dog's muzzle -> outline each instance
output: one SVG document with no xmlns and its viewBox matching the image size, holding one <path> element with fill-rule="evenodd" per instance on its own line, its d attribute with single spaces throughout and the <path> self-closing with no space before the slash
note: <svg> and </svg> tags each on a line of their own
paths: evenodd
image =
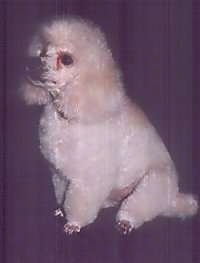
<svg viewBox="0 0 200 263">
<path fill-rule="evenodd" d="M 29 80 L 36 81 L 38 81 L 44 84 L 45 80 L 42 76 L 43 75 L 45 70 L 44 71 L 44 66 L 42 62 L 40 57 L 29 57 L 27 60 L 25 68 L 26 74 Z"/>
</svg>

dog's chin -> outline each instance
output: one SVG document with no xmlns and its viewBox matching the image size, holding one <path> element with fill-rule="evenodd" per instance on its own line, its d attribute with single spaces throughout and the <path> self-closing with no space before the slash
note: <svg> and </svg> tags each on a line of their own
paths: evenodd
<svg viewBox="0 0 200 263">
<path fill-rule="evenodd" d="M 55 88 L 57 84 L 56 81 L 51 80 L 39 79 L 34 79 L 27 75 L 26 78 L 26 79 L 29 83 L 30 84 L 33 86 L 41 88 Z"/>
</svg>

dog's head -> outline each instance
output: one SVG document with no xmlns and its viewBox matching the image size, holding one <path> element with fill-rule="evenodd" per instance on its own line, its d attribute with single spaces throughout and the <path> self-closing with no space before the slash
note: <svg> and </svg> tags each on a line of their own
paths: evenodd
<svg viewBox="0 0 200 263">
<path fill-rule="evenodd" d="M 101 113 L 111 111 L 118 105 L 122 87 L 121 76 L 116 64 L 113 59 L 112 54 L 107 45 L 104 35 L 100 29 L 92 23 L 78 18 L 67 18 L 54 20 L 42 26 L 38 32 L 34 37 L 28 50 L 28 62 L 26 66 L 26 73 L 29 86 L 35 87 L 39 87 L 48 92 L 54 99 L 58 94 L 62 94 L 63 104 L 67 104 L 67 107 L 76 107 L 76 112 L 88 116 L 95 112 L 96 116 Z"/>
<path fill-rule="evenodd" d="M 45 87 L 48 89 L 58 88 L 58 89 L 64 86 L 70 86 L 80 79 L 91 77 L 93 72 L 96 74 L 104 69 L 105 65 L 112 61 L 112 56 L 107 47 L 104 35 L 99 29 L 90 22 L 80 19 L 69 18 L 71 19 L 57 20 L 44 25 L 33 39 L 28 51 L 28 59 L 26 67 L 26 71 L 27 77 L 31 84 L 36 86 Z"/>
</svg>

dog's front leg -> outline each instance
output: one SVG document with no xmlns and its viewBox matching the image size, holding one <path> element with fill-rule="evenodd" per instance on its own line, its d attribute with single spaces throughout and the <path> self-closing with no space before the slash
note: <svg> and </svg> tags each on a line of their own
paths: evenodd
<svg viewBox="0 0 200 263">
<path fill-rule="evenodd" d="M 53 176 L 52 175 L 52 180 L 54 188 L 55 195 L 58 207 L 57 208 L 54 213 L 56 215 L 54 216 L 59 216 L 63 217 L 64 215 L 61 209 L 64 199 L 66 191 L 67 191 L 67 187 L 69 182 L 68 183 L 67 177 L 63 176 L 58 173 L 55 172 Z"/>
<path fill-rule="evenodd" d="M 80 180 L 72 180 L 69 186 L 64 203 L 64 210 L 66 215 L 67 221 L 64 227 L 64 229 L 67 234 L 71 234 L 74 232 L 79 232 L 81 228 L 93 222 L 97 216 L 102 204 L 104 198 L 104 194 L 95 186 L 91 187 L 87 185 L 91 182 Z"/>
</svg>

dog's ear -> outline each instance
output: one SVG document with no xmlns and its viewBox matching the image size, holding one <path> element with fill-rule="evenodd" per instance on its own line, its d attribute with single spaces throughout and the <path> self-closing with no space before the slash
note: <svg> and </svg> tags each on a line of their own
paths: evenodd
<svg viewBox="0 0 200 263">
<path fill-rule="evenodd" d="M 96 122 L 110 117 L 114 114 L 119 111 L 119 107 L 121 100 L 123 96 L 123 92 L 121 88 L 121 82 L 119 79 L 119 74 L 116 75 L 115 68 L 109 68 L 109 70 L 104 70 L 100 72 L 95 70 L 85 69 L 82 73 L 79 80 L 78 87 L 67 93 L 66 98 L 66 106 L 68 111 L 79 116 L 82 120 Z"/>
</svg>

